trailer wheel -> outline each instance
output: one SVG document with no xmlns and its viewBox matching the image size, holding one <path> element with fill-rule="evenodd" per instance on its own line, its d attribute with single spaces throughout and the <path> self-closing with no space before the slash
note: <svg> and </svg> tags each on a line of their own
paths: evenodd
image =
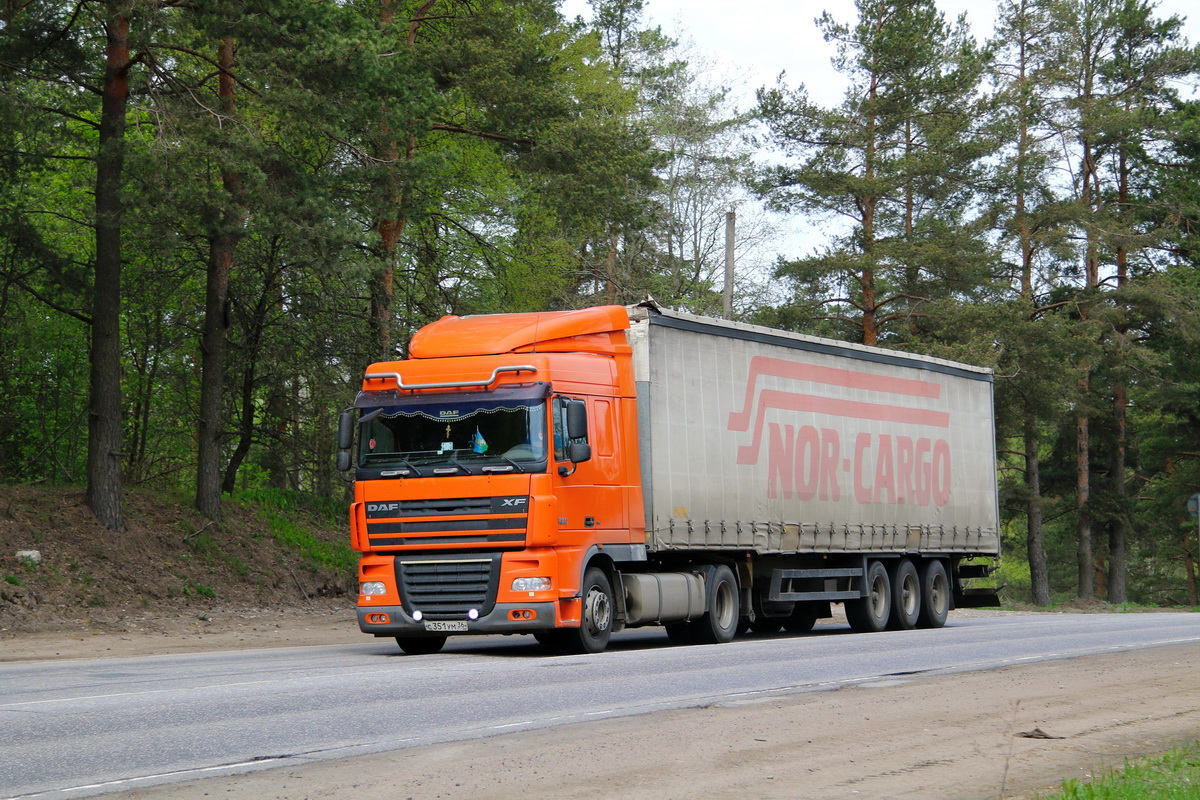
<svg viewBox="0 0 1200 800">
<path fill-rule="evenodd" d="M 400 649 L 408 655 L 425 655 L 437 653 L 442 649 L 448 637 L 444 635 L 438 636 L 410 637 L 396 637 L 396 641 Z"/>
<path fill-rule="evenodd" d="M 814 627 L 819 614 L 809 603 L 797 602 L 791 615 L 784 620 L 784 628 L 791 633 L 798 634 L 810 632 Z"/>
<path fill-rule="evenodd" d="M 576 629 L 567 629 L 563 631 L 564 643 L 568 650 L 577 653 L 600 653 L 606 648 L 612 633 L 614 609 L 614 599 L 610 581 L 604 571 L 596 567 L 587 569 L 581 589 L 582 607 L 580 626 Z"/>
<path fill-rule="evenodd" d="M 716 567 L 706 591 L 706 613 L 700 618 L 690 623 L 693 636 L 698 643 L 707 644 L 727 643 L 733 639 L 736 633 L 740 615 L 739 593 L 733 572 L 725 565 Z"/>
<path fill-rule="evenodd" d="M 895 565 L 890 575 L 892 587 L 892 596 L 891 611 L 887 627 L 892 630 L 910 630 L 915 628 L 922 607 L 920 583 L 916 568 L 908 558 L 901 558 Z"/>
<path fill-rule="evenodd" d="M 887 570 L 880 561 L 870 561 L 864 577 L 866 595 L 862 598 L 845 601 L 846 618 L 855 632 L 866 633 L 885 631 L 890 614 L 891 598 L 891 587 Z"/>
<path fill-rule="evenodd" d="M 948 616 L 951 593 L 946 569 L 942 561 L 933 558 L 923 565 L 920 576 L 921 596 L 921 607 L 917 625 L 922 628 L 939 628 L 944 626 Z"/>
</svg>

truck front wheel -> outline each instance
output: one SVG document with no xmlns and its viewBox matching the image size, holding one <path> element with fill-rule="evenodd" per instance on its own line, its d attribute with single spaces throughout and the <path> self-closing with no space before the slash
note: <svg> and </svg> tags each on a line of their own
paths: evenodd
<svg viewBox="0 0 1200 800">
<path fill-rule="evenodd" d="M 885 630 L 890 616 L 891 598 L 891 586 L 887 570 L 880 561 L 869 561 L 864 578 L 864 596 L 855 600 L 846 600 L 845 605 L 846 617 L 853 631 L 863 633 L 879 632 Z"/>
<path fill-rule="evenodd" d="M 582 608 L 579 629 L 567 629 L 562 631 L 564 643 L 569 650 L 578 653 L 600 653 L 606 648 L 612 633 L 614 608 L 614 599 L 610 581 L 604 571 L 595 567 L 587 569 L 581 589 L 581 598 Z"/>
<path fill-rule="evenodd" d="M 706 590 L 706 613 L 700 618 L 690 623 L 692 633 L 697 643 L 710 644 L 726 643 L 733 640 L 737 630 L 740 614 L 739 594 L 735 577 L 729 567 L 722 565 L 715 569 Z"/>
<path fill-rule="evenodd" d="M 427 655 L 439 652 L 446 642 L 448 637 L 444 635 L 438 636 L 410 637 L 396 637 L 396 641 L 400 649 L 408 655 Z"/>
</svg>

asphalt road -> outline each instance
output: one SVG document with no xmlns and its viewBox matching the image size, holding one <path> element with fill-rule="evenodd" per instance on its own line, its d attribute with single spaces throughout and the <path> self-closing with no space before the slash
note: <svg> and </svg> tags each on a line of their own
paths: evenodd
<svg viewBox="0 0 1200 800">
<path fill-rule="evenodd" d="M 584 720 L 828 688 L 916 673 L 969 671 L 1200 640 L 1200 615 L 1159 613 L 1119 615 L 1040 615 L 952 619 L 943 630 L 854 635 L 844 627 L 820 627 L 808 636 L 748 637 L 723 646 L 671 647 L 659 628 L 618 633 L 605 653 L 586 656 L 550 656 L 529 637 L 451 639 L 442 654 L 404 657 L 390 640 L 368 640 L 365 644 L 145 657 L 0 664 L 0 798 L 74 798 L 196 777 L 457 740 Z"/>
</svg>

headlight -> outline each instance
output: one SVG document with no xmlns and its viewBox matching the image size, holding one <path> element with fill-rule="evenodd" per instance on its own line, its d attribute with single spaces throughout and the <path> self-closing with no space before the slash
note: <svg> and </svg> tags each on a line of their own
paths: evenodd
<svg viewBox="0 0 1200 800">
<path fill-rule="evenodd" d="M 372 581 L 370 582 L 364 582 L 360 584 L 360 594 L 365 595 L 383 595 L 387 593 L 386 585 L 380 581 Z"/>
<path fill-rule="evenodd" d="M 551 580 L 547 577 L 534 577 L 532 578 L 518 578 L 513 581 L 512 586 L 512 591 L 545 591 L 551 589 Z"/>
</svg>

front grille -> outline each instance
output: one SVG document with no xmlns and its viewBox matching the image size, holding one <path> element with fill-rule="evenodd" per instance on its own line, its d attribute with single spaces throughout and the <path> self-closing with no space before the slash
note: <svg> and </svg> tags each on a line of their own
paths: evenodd
<svg viewBox="0 0 1200 800">
<path fill-rule="evenodd" d="M 366 509 L 368 539 L 372 549 L 408 549 L 433 546 L 453 546 L 464 548 L 520 547 L 525 543 L 528 520 L 529 496 L 506 496 L 501 497 L 461 498 L 380 502 L 368 502 Z"/>
<path fill-rule="evenodd" d="M 410 611 L 420 610 L 426 619 L 466 619 L 468 610 L 476 609 L 482 617 L 491 611 L 495 601 L 500 559 L 499 553 L 460 559 L 439 558 L 413 559 L 397 557 L 396 562 L 396 575 L 402 602 Z"/>
</svg>

